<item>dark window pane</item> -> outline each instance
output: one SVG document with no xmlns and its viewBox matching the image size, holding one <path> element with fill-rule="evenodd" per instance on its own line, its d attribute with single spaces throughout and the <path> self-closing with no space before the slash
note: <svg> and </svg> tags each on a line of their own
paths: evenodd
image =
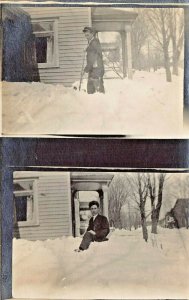
<svg viewBox="0 0 189 300">
<path fill-rule="evenodd" d="M 36 49 L 37 63 L 47 63 L 47 37 L 36 37 Z"/>
<path fill-rule="evenodd" d="M 22 221 L 27 221 L 27 196 L 23 196 L 21 197 L 15 197 L 15 202 L 16 214 L 16 218 L 17 222 Z"/>
</svg>

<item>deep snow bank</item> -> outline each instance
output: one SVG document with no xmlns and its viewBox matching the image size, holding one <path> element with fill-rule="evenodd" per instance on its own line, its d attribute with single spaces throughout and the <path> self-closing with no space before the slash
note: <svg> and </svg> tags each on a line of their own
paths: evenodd
<svg viewBox="0 0 189 300">
<path fill-rule="evenodd" d="M 189 296 L 188 276 L 189 274 L 188 257 L 189 251 L 189 231 L 184 229 L 178 230 L 160 229 L 160 233 L 156 236 L 150 235 L 149 242 L 145 243 L 142 239 L 141 234 L 141 230 L 132 231 L 120 230 L 113 232 L 108 242 L 100 243 L 93 243 L 88 250 L 81 253 L 75 253 L 74 250 L 80 243 L 81 238 L 63 237 L 55 240 L 37 241 L 33 242 L 24 240 L 13 240 L 13 293 L 14 297 L 36 297 L 40 298 L 77 299 L 87 299 L 124 298 L 145 299 L 149 298 L 154 299 L 172 298 L 183 299 Z"/>
<path fill-rule="evenodd" d="M 66 88 L 62 85 L 56 85 L 40 83 L 3 83 L 3 133 L 8 134 L 71 134 L 75 133 L 86 134 L 124 134 L 154 136 L 176 135 L 181 134 L 182 128 L 183 87 L 183 82 L 182 73 L 179 77 L 173 76 L 173 82 L 168 84 L 165 80 L 165 75 L 163 70 L 159 70 L 158 72 L 152 73 L 141 71 L 134 74 L 133 80 L 123 79 L 105 80 L 106 95 L 100 94 L 89 95 L 84 92 L 85 86 L 83 84 L 81 92 L 72 88 Z"/>
</svg>

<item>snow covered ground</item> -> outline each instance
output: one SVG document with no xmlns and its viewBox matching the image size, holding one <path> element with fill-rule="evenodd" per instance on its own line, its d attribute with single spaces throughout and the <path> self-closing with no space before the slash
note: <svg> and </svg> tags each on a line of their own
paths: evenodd
<svg viewBox="0 0 189 300">
<path fill-rule="evenodd" d="M 181 70 L 179 77 L 173 76 L 173 83 L 166 82 L 164 70 L 159 70 L 156 72 L 150 72 L 140 71 L 135 72 L 133 80 L 125 79 L 105 80 L 105 85 L 106 93 L 90 95 L 83 91 L 85 88 L 84 83 L 80 92 L 71 88 L 66 88 L 62 85 L 56 85 L 40 83 L 17 83 L 3 82 L 3 133 L 11 135 L 55 134 L 125 134 L 138 136 L 142 135 L 150 137 L 161 136 L 167 136 L 171 137 L 181 135 L 183 127 L 183 75 Z"/>
<path fill-rule="evenodd" d="M 159 228 L 159 234 L 155 236 L 150 234 L 149 242 L 145 243 L 142 238 L 141 229 L 131 231 L 121 230 L 114 231 L 111 235 L 109 241 L 102 243 L 93 243 L 88 250 L 80 253 L 73 252 L 80 242 L 81 238 L 65 237 L 53 240 L 39 241 L 13 240 L 13 297 L 24 298 L 36 297 L 41 298 L 74 299 L 104 299 L 108 298 L 115 299 L 161 299 L 165 298 L 170 299 L 187 299 L 189 296 L 189 284 L 188 280 L 189 276 L 189 231 L 186 229 L 177 230 Z"/>
</svg>

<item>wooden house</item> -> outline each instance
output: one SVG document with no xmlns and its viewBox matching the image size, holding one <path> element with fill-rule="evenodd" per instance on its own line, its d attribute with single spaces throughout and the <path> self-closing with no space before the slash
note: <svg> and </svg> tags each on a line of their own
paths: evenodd
<svg viewBox="0 0 189 300">
<path fill-rule="evenodd" d="M 108 187 L 113 177 L 111 173 L 75 172 L 28 172 L 14 172 L 14 188 L 13 193 L 14 197 L 14 237 L 32 240 L 37 240 L 50 239 L 65 236 L 80 236 L 85 225 L 83 221 L 89 222 L 86 220 L 81 220 L 80 215 L 80 211 L 83 210 L 83 206 L 79 198 L 79 191 L 95 191 L 99 194 L 98 199 L 101 208 L 101 212 L 108 217 L 108 195 L 107 193 Z M 86 203 L 88 208 L 88 203 L 93 199 L 89 199 Z"/>
<path fill-rule="evenodd" d="M 30 5 L 21 7 L 30 15 L 36 46 L 36 54 L 41 82 L 50 83 L 55 83 L 64 84 L 64 86 L 70 86 L 75 82 L 79 80 L 81 71 L 83 58 L 87 43 L 84 35 L 82 31 L 85 26 L 92 26 L 99 32 L 118 32 L 121 34 L 122 44 L 123 68 L 123 77 L 127 76 L 132 79 L 132 64 L 131 41 L 131 26 L 138 15 L 131 9 L 123 9 L 95 7 L 79 7 L 47 6 L 43 5 L 38 7 Z"/>
</svg>

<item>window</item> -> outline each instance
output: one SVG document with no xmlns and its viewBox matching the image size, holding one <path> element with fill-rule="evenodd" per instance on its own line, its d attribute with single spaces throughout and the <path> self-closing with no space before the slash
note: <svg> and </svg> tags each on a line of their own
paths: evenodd
<svg viewBox="0 0 189 300">
<path fill-rule="evenodd" d="M 56 67 L 58 67 L 58 45 L 57 24 L 57 20 L 37 20 L 32 22 L 33 32 L 35 36 L 36 52 L 36 57 L 39 68 Z"/>
<path fill-rule="evenodd" d="M 38 225 L 38 213 L 37 192 L 37 180 L 35 179 L 18 179 L 14 180 L 14 220 L 15 224 L 18 224 L 18 226 L 23 226 Z"/>
</svg>

